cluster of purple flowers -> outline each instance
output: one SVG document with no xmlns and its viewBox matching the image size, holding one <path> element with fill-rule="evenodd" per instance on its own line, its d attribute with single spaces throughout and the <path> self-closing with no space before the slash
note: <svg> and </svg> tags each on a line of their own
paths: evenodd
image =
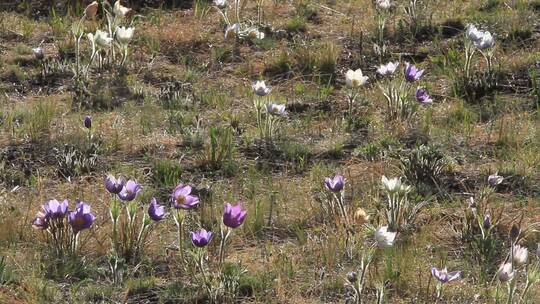
<svg viewBox="0 0 540 304">
<path fill-rule="evenodd" d="M 89 205 L 81 201 L 77 200 L 76 206 L 74 210 L 69 211 L 69 202 L 67 199 L 60 203 L 57 199 L 52 199 L 42 205 L 42 211 L 37 213 L 36 217 L 32 222 L 33 227 L 43 230 L 48 229 L 52 227 L 57 228 L 62 228 L 63 223 L 66 218 L 74 233 L 77 233 L 83 230 L 91 227 L 95 219 L 95 215 L 92 213 Z"/>
<path fill-rule="evenodd" d="M 225 204 L 222 221 L 225 226 L 233 229 L 237 228 L 242 225 L 247 215 L 247 211 L 242 208 L 242 203 L 240 202 L 235 205 L 228 203 Z M 213 232 L 203 229 L 199 230 L 191 233 L 192 243 L 196 246 L 201 248 L 206 246 L 210 243 L 214 236 Z"/>
</svg>

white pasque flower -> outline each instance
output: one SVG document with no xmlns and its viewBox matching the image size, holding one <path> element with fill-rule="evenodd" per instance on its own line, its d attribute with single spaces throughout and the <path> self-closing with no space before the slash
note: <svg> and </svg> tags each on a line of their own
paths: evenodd
<svg viewBox="0 0 540 304">
<path fill-rule="evenodd" d="M 252 28 L 248 30 L 248 37 L 251 39 L 255 39 L 260 40 L 264 39 L 265 35 L 265 33 L 260 31 L 259 30 L 255 28 Z"/>
<path fill-rule="evenodd" d="M 385 176 L 383 175 L 381 179 L 381 181 L 385 190 L 392 193 L 395 192 L 399 191 L 408 192 L 411 188 L 411 187 L 402 183 L 400 178 L 393 178 L 389 179 Z"/>
<path fill-rule="evenodd" d="M 213 2 L 219 9 L 223 9 L 227 7 L 227 0 L 214 0 Z"/>
<path fill-rule="evenodd" d="M 392 5 L 390 0 L 376 0 L 376 6 L 382 9 L 389 9 L 391 6 Z"/>
<path fill-rule="evenodd" d="M 133 36 L 134 31 L 134 27 L 128 27 L 120 26 L 116 28 L 115 37 L 118 42 L 123 45 L 127 45 L 131 40 Z"/>
<path fill-rule="evenodd" d="M 364 85 L 367 81 L 369 77 L 363 75 L 363 74 L 360 68 L 354 71 L 350 69 L 345 73 L 345 78 L 347 86 L 352 87 L 358 87 Z"/>
<path fill-rule="evenodd" d="M 526 247 L 523 247 L 519 245 L 514 245 L 513 248 L 513 257 L 514 263 L 518 265 L 522 265 L 526 263 L 528 258 L 528 251 Z"/>
<path fill-rule="evenodd" d="M 478 30 L 475 25 L 471 24 L 469 24 L 466 29 L 466 37 L 472 41 L 473 42 L 474 42 L 481 39 L 484 34 L 484 32 Z"/>
<path fill-rule="evenodd" d="M 494 39 L 491 33 L 486 31 L 482 36 L 481 39 L 474 41 L 474 45 L 479 49 L 482 50 L 490 48 L 494 45 Z"/>
<path fill-rule="evenodd" d="M 226 30 L 225 33 L 225 38 L 228 39 L 232 39 L 237 37 L 240 31 L 240 24 L 236 23 L 235 24 L 229 25 Z"/>
<path fill-rule="evenodd" d="M 502 282 L 506 282 L 510 280 L 514 277 L 514 271 L 511 263 L 506 263 L 500 267 L 499 270 L 498 275 L 498 279 Z"/>
<path fill-rule="evenodd" d="M 381 226 L 376 229 L 374 234 L 377 244 L 380 248 L 385 248 L 392 247 L 394 243 L 397 233 L 398 232 L 394 232 L 388 231 L 388 226 Z"/>
<path fill-rule="evenodd" d="M 271 87 L 266 85 L 264 81 L 257 81 L 252 84 L 252 88 L 255 94 L 259 96 L 264 96 L 268 95 L 271 91 Z"/>
<path fill-rule="evenodd" d="M 126 7 L 121 5 L 120 0 L 117 0 L 114 5 L 113 10 L 114 14 L 117 16 L 123 17 L 131 11 L 131 8 Z"/>
<path fill-rule="evenodd" d="M 110 44 L 113 39 L 114 38 L 109 37 L 109 35 L 106 31 L 96 30 L 95 34 L 92 35 L 91 33 L 87 34 L 88 39 L 93 39 L 93 41 L 98 49 L 100 48 L 104 48 L 110 45 Z"/>
<path fill-rule="evenodd" d="M 384 64 L 379 66 L 379 67 L 376 72 L 383 76 L 388 75 L 390 75 L 394 73 L 399 65 L 399 62 L 396 61 L 394 64 L 394 62 L 390 62 L 385 65 Z"/>
<path fill-rule="evenodd" d="M 266 107 L 267 113 L 277 116 L 286 116 L 287 114 L 286 110 L 285 109 L 286 106 L 281 104 L 270 103 L 266 105 Z"/>
</svg>

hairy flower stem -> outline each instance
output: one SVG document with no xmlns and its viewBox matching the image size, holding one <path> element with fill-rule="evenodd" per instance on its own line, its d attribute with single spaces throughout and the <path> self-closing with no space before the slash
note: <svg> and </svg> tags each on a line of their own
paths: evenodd
<svg viewBox="0 0 540 304">
<path fill-rule="evenodd" d="M 223 225 L 222 224 L 221 233 L 221 239 L 219 253 L 219 267 L 221 268 L 222 265 L 224 261 L 225 255 L 225 249 L 227 240 L 230 235 L 231 231 L 228 227 L 223 227 Z"/>
<path fill-rule="evenodd" d="M 180 209 L 176 209 L 176 211 L 174 217 L 175 222 L 177 226 L 178 244 L 178 249 L 180 252 L 181 261 L 182 265 L 185 265 L 184 240 L 184 215 Z"/>
</svg>

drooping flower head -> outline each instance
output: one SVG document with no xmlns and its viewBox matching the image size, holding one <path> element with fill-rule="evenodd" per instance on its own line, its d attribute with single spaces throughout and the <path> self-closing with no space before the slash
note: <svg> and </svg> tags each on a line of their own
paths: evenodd
<svg viewBox="0 0 540 304">
<path fill-rule="evenodd" d="M 109 193 L 114 194 L 119 194 L 122 190 L 124 187 L 124 179 L 120 177 L 116 179 L 113 175 L 109 175 L 105 177 L 104 182 L 106 188 Z"/>
<path fill-rule="evenodd" d="M 116 28 L 115 36 L 116 40 L 122 45 L 128 45 L 131 40 L 133 36 L 134 31 L 134 27 L 128 27 L 120 26 Z"/>
<path fill-rule="evenodd" d="M 503 182 L 504 178 L 496 173 L 495 174 L 489 175 L 487 180 L 489 185 L 493 187 L 495 187 Z"/>
<path fill-rule="evenodd" d="M 227 0 L 214 0 L 213 2 L 219 9 L 223 9 L 227 8 Z"/>
<path fill-rule="evenodd" d="M 173 207 L 179 209 L 191 209 L 197 206 L 200 202 L 198 197 L 194 195 L 191 195 L 192 187 L 189 185 L 178 184 L 174 190 L 172 195 L 172 199 Z"/>
<path fill-rule="evenodd" d="M 193 232 L 191 232 L 191 235 L 192 243 L 196 246 L 201 248 L 207 246 L 211 241 L 214 235 L 213 233 L 204 229 L 200 229 L 200 230 Z"/>
<path fill-rule="evenodd" d="M 484 229 L 489 230 L 491 228 L 491 224 L 490 215 L 488 214 L 487 213 L 484 217 L 482 226 L 483 226 Z"/>
<path fill-rule="evenodd" d="M 513 246 L 513 259 L 515 264 L 518 265 L 522 265 L 526 263 L 528 258 L 528 252 L 527 248 L 516 244 L 516 245 Z"/>
<path fill-rule="evenodd" d="M 123 17 L 127 15 L 131 10 L 131 9 L 122 5 L 119 0 L 117 0 L 114 5 L 113 10 L 113 11 L 116 16 Z"/>
<path fill-rule="evenodd" d="M 37 229 L 44 230 L 48 228 L 49 224 L 49 220 L 46 214 L 42 212 L 38 212 L 36 215 L 36 216 L 32 221 L 31 223 L 33 227 Z"/>
<path fill-rule="evenodd" d="M 98 7 L 99 7 L 99 3 L 96 1 L 94 1 L 88 5 L 85 9 L 84 14 L 88 19 L 94 19 L 97 13 Z"/>
<path fill-rule="evenodd" d="M 460 271 L 456 271 L 448 272 L 446 266 L 444 269 L 440 270 L 435 267 L 431 267 L 431 272 L 434 278 L 443 283 L 447 283 L 460 278 L 461 274 L 461 272 Z"/>
<path fill-rule="evenodd" d="M 510 280 L 514 277 L 514 271 L 512 265 L 512 263 L 506 263 L 500 267 L 499 270 L 498 275 L 498 279 L 502 282 L 506 282 Z"/>
<path fill-rule="evenodd" d="M 69 201 L 66 198 L 61 204 L 57 199 L 53 199 L 48 201 L 42 206 L 42 208 L 48 218 L 61 218 L 63 217 L 67 214 L 68 210 Z"/>
<path fill-rule="evenodd" d="M 134 181 L 133 180 L 129 180 L 118 194 L 118 198 L 123 201 L 131 201 L 135 199 L 138 194 L 142 189 L 142 186 Z"/>
<path fill-rule="evenodd" d="M 234 206 L 229 203 L 226 203 L 224 208 L 223 219 L 223 224 L 228 227 L 232 228 L 236 228 L 243 224 L 244 221 L 247 215 L 247 211 L 242 209 L 242 204 L 243 203 L 239 202 Z"/>
<path fill-rule="evenodd" d="M 393 246 L 397 233 L 395 232 L 388 231 L 388 226 L 381 226 L 376 229 L 374 234 L 378 247 L 383 248 L 388 248 Z"/>
<path fill-rule="evenodd" d="M 394 62 L 390 62 L 385 65 L 384 64 L 379 66 L 377 70 L 377 73 L 383 76 L 388 75 L 394 74 L 394 73 L 399 65 L 399 63 L 397 60 L 394 64 Z"/>
<path fill-rule="evenodd" d="M 35 59 L 39 60 L 43 60 L 44 58 L 44 52 L 42 47 L 35 47 L 37 48 L 33 48 L 32 51 L 35 58 Z"/>
<path fill-rule="evenodd" d="M 289 113 L 286 112 L 286 106 L 284 105 L 272 103 L 270 103 L 266 105 L 267 114 L 268 113 L 275 116 L 285 116 Z"/>
<path fill-rule="evenodd" d="M 91 210 L 90 206 L 82 201 L 78 201 L 75 211 L 71 211 L 69 215 L 69 223 L 74 231 L 77 233 L 78 232 L 91 227 L 95 219 L 95 217 Z"/>
<path fill-rule="evenodd" d="M 148 209 L 148 213 L 151 219 L 157 222 L 162 220 L 165 218 L 166 214 L 165 210 L 165 206 L 159 204 L 154 196 L 152 198 Z"/>
<path fill-rule="evenodd" d="M 366 83 L 369 78 L 369 77 L 363 75 L 363 74 L 360 68 L 354 71 L 350 69 L 346 72 L 345 76 L 346 84 L 349 87 L 353 88 L 362 86 Z"/>
<path fill-rule="evenodd" d="M 333 192 L 339 192 L 343 190 L 344 186 L 344 179 L 343 175 L 339 174 L 337 174 L 332 178 L 326 177 L 325 180 L 325 185 L 327 189 Z"/>
<path fill-rule="evenodd" d="M 252 84 L 252 88 L 255 94 L 259 96 L 264 96 L 268 95 L 271 91 L 271 87 L 266 85 L 265 82 L 266 81 L 257 81 Z"/>
<path fill-rule="evenodd" d="M 406 63 L 404 74 L 405 79 L 409 82 L 414 82 L 420 79 L 424 72 L 424 70 L 419 70 L 413 65 L 409 63 Z"/>
<path fill-rule="evenodd" d="M 424 104 L 430 104 L 434 102 L 427 92 L 427 90 L 423 88 L 418 88 L 416 92 L 416 99 L 419 103 Z"/>
<path fill-rule="evenodd" d="M 84 125 L 87 129 L 91 129 L 92 125 L 92 120 L 91 116 L 87 116 L 89 115 L 85 116 L 84 121 L 83 120 Z"/>
</svg>

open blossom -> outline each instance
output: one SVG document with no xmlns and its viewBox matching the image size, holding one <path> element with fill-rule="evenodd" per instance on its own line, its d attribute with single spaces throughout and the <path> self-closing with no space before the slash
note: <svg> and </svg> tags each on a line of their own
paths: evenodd
<svg viewBox="0 0 540 304">
<path fill-rule="evenodd" d="M 399 65 L 399 62 L 396 61 L 394 64 L 394 62 L 390 62 L 385 65 L 384 64 L 379 66 L 377 70 L 377 73 L 383 76 L 388 75 L 390 75 L 394 73 Z"/>
<path fill-rule="evenodd" d="M 115 178 L 113 175 L 109 175 L 105 177 L 104 182 L 106 190 L 112 194 L 117 194 L 121 192 L 124 186 L 124 182 L 123 178 L 119 177 L 120 178 Z"/>
<path fill-rule="evenodd" d="M 120 26 L 116 28 L 115 36 L 116 40 L 121 44 L 124 45 L 128 45 L 131 40 L 133 36 L 134 31 L 134 27 L 128 27 Z"/>
<path fill-rule="evenodd" d="M 494 45 L 494 39 L 491 33 L 489 32 L 485 32 L 482 37 L 481 39 L 474 41 L 474 44 L 478 49 L 483 50 L 490 48 Z"/>
<path fill-rule="evenodd" d="M 413 82 L 419 80 L 422 75 L 423 75 L 424 71 L 425 70 L 420 70 L 418 69 L 413 65 L 409 63 L 406 63 L 404 74 L 405 79 L 409 82 Z"/>
<path fill-rule="evenodd" d="M 498 274 L 498 279 L 502 282 L 506 282 L 510 280 L 514 277 L 514 271 L 511 263 L 506 263 L 500 267 Z"/>
<path fill-rule="evenodd" d="M 392 5 L 390 0 L 376 0 L 376 5 L 378 8 L 385 9 L 389 9 L 391 6 Z"/>
<path fill-rule="evenodd" d="M 31 223 L 34 228 L 43 230 L 47 229 L 49 224 L 49 220 L 45 213 L 41 212 L 39 212 L 35 215 L 37 216 L 32 221 Z"/>
<path fill-rule="evenodd" d="M 416 99 L 419 103 L 424 104 L 430 104 L 434 101 L 432 99 L 427 92 L 427 90 L 423 88 L 418 88 L 415 95 L 416 95 Z"/>
<path fill-rule="evenodd" d="M 432 267 L 431 270 L 433 277 L 443 283 L 451 282 L 452 281 L 460 278 L 461 274 L 461 272 L 460 271 L 456 271 L 448 272 L 446 267 L 445 269 L 440 270 L 435 267 Z"/>
<path fill-rule="evenodd" d="M 240 31 L 240 24 L 236 23 L 235 24 L 229 25 L 226 29 L 225 34 L 225 38 L 228 39 L 232 39 L 237 37 Z"/>
<path fill-rule="evenodd" d="M 63 217 L 67 214 L 69 202 L 66 198 L 61 204 L 57 199 L 53 199 L 48 201 L 42 206 L 42 208 L 48 218 L 59 218 Z"/>
<path fill-rule="evenodd" d="M 515 264 L 518 265 L 522 265 L 526 263 L 528 258 L 528 251 L 526 247 L 523 247 L 519 245 L 514 245 L 513 248 L 513 259 Z"/>
<path fill-rule="evenodd" d="M 397 233 L 395 232 L 388 231 L 388 226 L 379 226 L 375 231 L 375 237 L 377 244 L 380 248 L 385 248 L 392 247 L 394 243 Z"/>
<path fill-rule="evenodd" d="M 469 24 L 466 29 L 466 37 L 473 42 L 478 40 L 481 39 L 484 33 L 483 32 L 478 30 L 475 25 L 471 24 Z"/>
<path fill-rule="evenodd" d="M 277 116 L 283 116 L 287 115 L 286 108 L 286 106 L 284 105 L 272 103 L 270 103 L 266 105 L 266 107 L 267 113 Z"/>
<path fill-rule="evenodd" d="M 358 87 L 364 85 L 367 81 L 369 77 L 363 75 L 363 74 L 360 68 L 354 71 L 350 69 L 345 74 L 346 85 L 350 87 Z"/>
<path fill-rule="evenodd" d="M 134 181 L 133 180 L 129 180 L 118 194 L 119 199 L 123 201 L 131 201 L 135 199 L 138 194 L 142 189 L 142 186 Z"/>
<path fill-rule="evenodd" d="M 402 183 L 400 178 L 393 178 L 389 179 L 385 176 L 383 175 L 381 179 L 382 184 L 384 189 L 389 192 L 393 193 L 394 192 L 400 191 L 407 192 L 411 189 L 411 187 Z"/>
<path fill-rule="evenodd" d="M 114 5 L 113 10 L 113 11 L 116 16 L 123 17 L 127 15 L 131 10 L 131 9 L 122 5 L 119 0 L 117 0 Z"/>
<path fill-rule="evenodd" d="M 266 85 L 264 81 L 257 81 L 252 84 L 252 88 L 255 94 L 259 96 L 264 96 L 268 95 L 271 91 L 271 87 Z"/>
<path fill-rule="evenodd" d="M 495 174 L 489 175 L 487 180 L 489 185 L 493 187 L 494 187 L 502 183 L 504 179 L 504 178 L 496 173 Z"/>
<path fill-rule="evenodd" d="M 231 205 L 230 203 L 226 203 L 224 208 L 223 219 L 223 224 L 228 227 L 232 228 L 236 228 L 243 224 L 244 221 L 247 215 L 247 211 L 242 209 L 242 203 L 240 202 L 235 205 Z"/>
<path fill-rule="evenodd" d="M 333 192 L 339 192 L 343 190 L 344 186 L 344 179 L 343 175 L 339 174 L 337 174 L 332 178 L 326 177 L 325 180 L 325 184 L 326 188 Z"/>
<path fill-rule="evenodd" d="M 78 201 L 75 211 L 70 212 L 69 217 L 69 223 L 73 229 L 76 233 L 82 230 L 87 229 L 91 227 L 95 219 L 94 213 L 91 213 L 91 209 L 89 205 L 81 201 Z"/>
<path fill-rule="evenodd" d="M 248 37 L 251 39 L 255 39 L 260 40 L 264 39 L 265 35 L 265 33 L 258 30 L 259 29 L 253 28 L 248 30 Z"/>
<path fill-rule="evenodd" d="M 200 229 L 200 230 L 193 232 L 191 232 L 191 235 L 192 243 L 196 246 L 201 248 L 206 246 L 210 243 L 213 238 L 214 234 L 211 232 L 204 229 Z"/>
<path fill-rule="evenodd" d="M 152 197 L 148 210 L 148 214 L 152 220 L 156 221 L 156 222 L 160 221 L 164 219 L 166 215 L 165 208 L 165 206 L 158 204 L 157 200 L 153 197 Z"/>
<path fill-rule="evenodd" d="M 87 38 L 88 38 L 92 45 L 92 46 L 93 51 L 96 47 L 99 49 L 103 48 L 108 47 L 113 39 L 113 38 L 109 37 L 109 33 L 100 30 L 96 30 L 95 34 L 89 33 L 87 34 Z"/>
<path fill-rule="evenodd" d="M 188 185 L 179 184 L 173 191 L 172 197 L 173 207 L 179 209 L 191 209 L 195 207 L 199 204 L 199 199 L 197 196 L 191 195 L 192 187 Z"/>
</svg>

